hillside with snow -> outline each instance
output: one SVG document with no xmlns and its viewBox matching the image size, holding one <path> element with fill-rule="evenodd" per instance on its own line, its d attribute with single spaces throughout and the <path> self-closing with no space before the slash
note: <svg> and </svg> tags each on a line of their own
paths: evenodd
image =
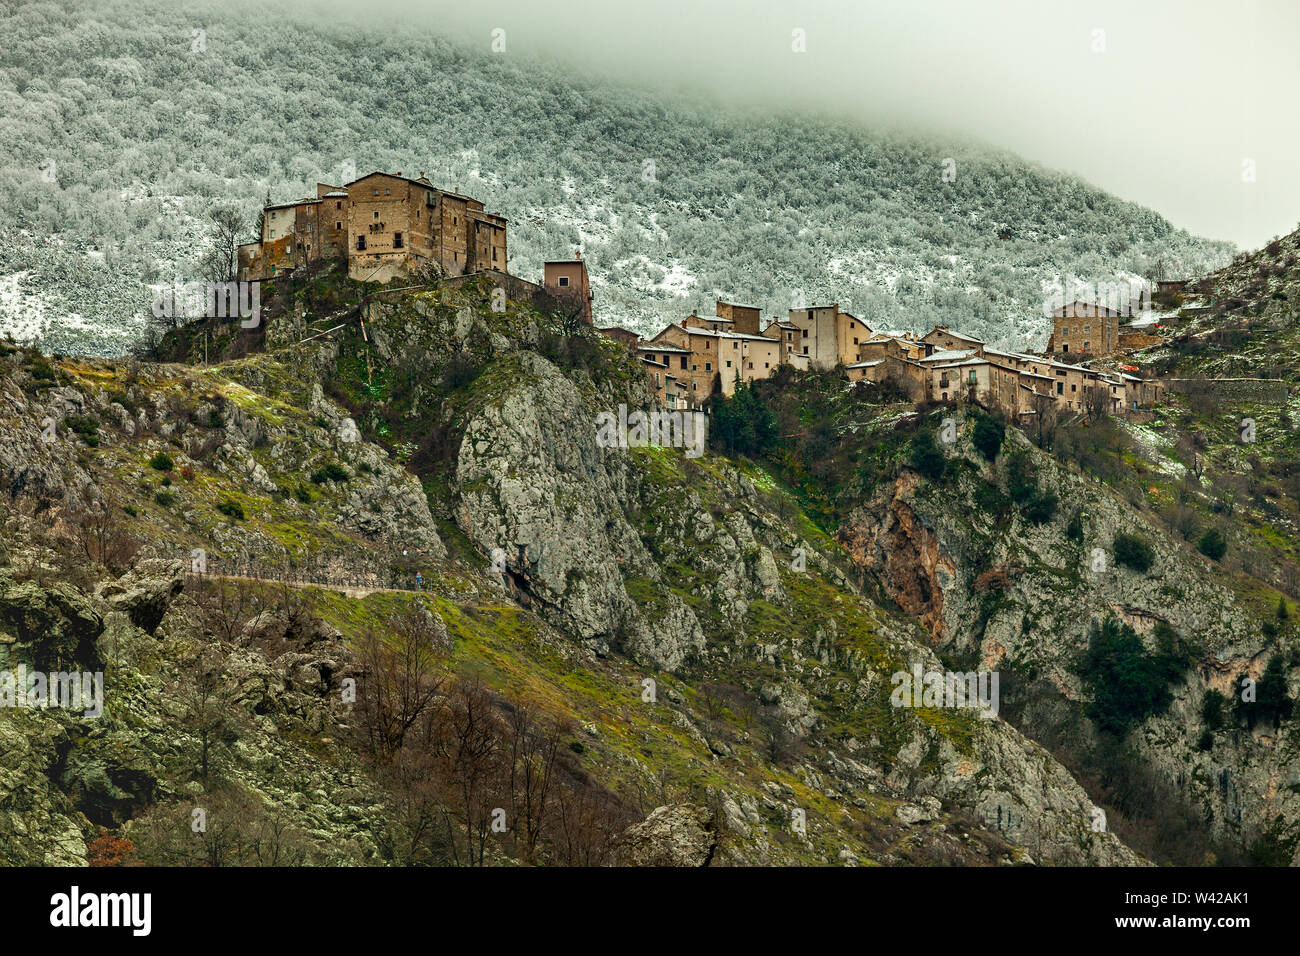
<svg viewBox="0 0 1300 956">
<path fill-rule="evenodd" d="M 265 29 L 264 13 L 251 6 L 212 5 L 197 36 L 196 15 L 153 0 L 0 2 L 0 93 L 6 136 L 0 139 L 0 184 L 10 198 L 0 213 L 0 330 L 50 351 L 120 354 L 141 332 L 153 282 L 196 278 L 210 210 L 226 203 L 242 210 L 250 237 L 264 196 L 283 201 L 312 193 L 314 185 L 380 169 L 426 175 L 439 185 L 475 196 L 510 219 L 510 271 L 537 279 L 543 262 L 581 249 L 593 274 L 598 321 L 648 332 L 719 296 L 757 304 L 772 316 L 800 303 L 836 302 L 880 328 L 908 328 L 943 321 L 1008 347 L 1033 349 L 1046 341 L 1042 284 L 1070 274 L 1099 284 L 1119 275 L 1196 274 L 1226 263 L 1232 249 L 1179 231 L 1153 211 L 1119 200 L 1079 180 L 978 144 L 934 141 L 816 117 L 729 112 L 712 104 L 632 91 L 518 57 L 465 48 L 419 30 L 390 35 L 307 21 Z"/>
</svg>

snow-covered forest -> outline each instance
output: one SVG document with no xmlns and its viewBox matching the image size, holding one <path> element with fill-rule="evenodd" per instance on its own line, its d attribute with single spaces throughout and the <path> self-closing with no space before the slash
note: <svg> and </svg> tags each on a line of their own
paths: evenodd
<svg viewBox="0 0 1300 956">
<path fill-rule="evenodd" d="M 1119 274 L 1194 274 L 1227 261 L 1231 247 L 1189 236 L 1152 211 L 987 146 L 939 142 L 854 127 L 834 118 L 747 114 L 617 86 L 489 49 L 489 37 L 475 50 L 421 32 L 367 33 L 354 26 L 274 19 L 265 6 L 214 4 L 203 18 L 156 0 L 24 2 L 0 2 L 0 189 L 0 330 L 56 351 L 110 354 L 124 350 L 140 330 L 154 284 L 194 275 L 212 207 L 232 203 L 252 224 L 267 193 L 279 202 L 311 193 L 317 180 L 336 183 L 350 170 L 424 171 L 434 183 L 476 196 L 510 219 L 510 271 L 537 279 L 544 259 L 570 256 L 580 246 L 594 276 L 598 322 L 649 331 L 721 296 L 782 312 L 796 302 L 836 302 L 876 325 L 905 329 L 942 321 L 1013 347 L 1039 347 L 1046 339 L 1041 283 L 1069 274 L 1100 282 Z"/>
</svg>

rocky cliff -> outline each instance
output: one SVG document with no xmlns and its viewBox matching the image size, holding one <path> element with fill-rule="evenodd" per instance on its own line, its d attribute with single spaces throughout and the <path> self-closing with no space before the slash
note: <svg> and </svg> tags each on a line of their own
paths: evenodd
<svg viewBox="0 0 1300 956">
<path fill-rule="evenodd" d="M 493 312 L 490 291 L 467 282 L 356 299 L 350 284 L 328 273 L 280 283 L 258 345 L 237 359 L 237 334 L 208 364 L 51 360 L 11 347 L 0 361 L 4 413 L 0 460 L 7 534 L 0 585 L 0 644 L 6 663 L 103 671 L 103 716 L 31 707 L 0 710 L 0 732 L 11 755 L 0 790 L 0 840 L 8 862 L 78 863 L 125 839 L 148 862 L 578 862 L 559 840 L 591 806 L 619 825 L 583 859 L 651 864 L 936 863 L 1134 864 L 1143 860 L 1102 825 L 1094 802 L 1059 761 L 1005 720 L 958 707 L 892 705 L 895 674 L 946 670 L 936 650 L 959 645 L 971 602 L 954 585 L 967 571 L 922 485 L 901 486 L 853 521 L 844 546 L 824 533 L 771 471 L 751 462 L 669 448 L 601 448 L 595 426 L 601 411 L 650 403 L 642 374 L 620 346 L 592 333 L 568 334 L 522 301 Z M 458 769 L 406 736 L 376 738 L 375 707 L 401 699 L 384 667 L 405 645 L 407 664 L 435 646 L 438 658 L 420 671 L 433 688 L 411 717 L 420 734 L 453 733 L 484 700 L 500 741 L 524 741 L 555 781 L 540 821 L 494 784 L 466 800 Z M 1003 616 L 991 618 L 978 646 L 1021 655 L 1032 644 Z M 878 600 L 853 561 L 878 571 L 899 606 Z M 1114 604 L 1140 611 L 1148 592 L 1115 584 Z M 482 813 L 501 807 L 507 828 L 499 835 Z M 1190 622 L 1198 591 L 1179 605 Z"/>
</svg>

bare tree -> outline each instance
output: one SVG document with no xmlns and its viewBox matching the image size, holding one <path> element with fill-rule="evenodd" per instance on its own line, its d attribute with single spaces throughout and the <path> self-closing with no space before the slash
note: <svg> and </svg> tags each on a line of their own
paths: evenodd
<svg viewBox="0 0 1300 956">
<path fill-rule="evenodd" d="M 1107 417 L 1110 411 L 1111 401 L 1105 385 L 1098 383 L 1087 390 L 1085 397 L 1085 415 L 1089 422 L 1097 422 Z"/>
<path fill-rule="evenodd" d="M 185 670 L 185 675 L 168 686 L 169 695 L 180 703 L 182 726 L 196 742 L 197 750 L 195 756 L 197 777 L 207 784 L 216 759 L 222 749 L 233 743 L 237 738 L 243 712 L 238 703 L 233 689 L 226 679 L 226 655 L 217 645 L 209 645 Z"/>
<path fill-rule="evenodd" d="M 567 729 L 556 721 L 538 718 L 529 708 L 520 706 L 513 711 L 508 722 L 509 758 L 509 791 L 511 795 L 511 821 L 523 860 L 529 863 L 535 862 L 539 841 L 548 815 L 554 770 L 561 738 Z"/>
<path fill-rule="evenodd" d="M 360 720 L 358 727 L 362 747 L 374 758 L 387 763 L 400 751 L 410 731 L 444 694 L 446 676 L 439 668 L 446 656 L 445 636 L 424 612 L 416 610 L 390 618 L 384 623 L 388 638 L 372 632 L 360 640 L 358 648 L 358 662 L 363 674 L 358 700 Z"/>
<path fill-rule="evenodd" d="M 1053 396 L 1048 393 L 1035 392 L 1032 401 L 1032 406 L 1035 413 L 1037 428 L 1037 445 L 1043 449 L 1050 449 L 1053 444 L 1059 419 L 1059 408 Z"/>
<path fill-rule="evenodd" d="M 206 633 L 228 644 L 236 643 L 246 623 L 255 614 L 255 607 L 250 589 L 237 582 L 230 582 L 200 574 L 185 591 L 197 607 L 201 623 Z"/>
<path fill-rule="evenodd" d="M 221 283 L 232 281 L 237 278 L 238 264 L 238 247 L 247 228 L 244 218 L 234 207 L 220 206 L 211 210 L 212 233 L 211 244 L 201 263 L 202 276 L 210 282 Z"/>
<path fill-rule="evenodd" d="M 118 572 L 125 570 L 140 548 L 140 541 L 128 531 L 124 520 L 111 504 L 105 503 L 97 508 L 73 516 L 74 535 L 86 559 L 93 564 Z"/>
<path fill-rule="evenodd" d="M 449 828 L 454 817 L 464 835 L 467 853 L 466 862 L 472 866 L 482 866 L 486 858 L 486 847 L 497 805 L 497 788 L 503 751 L 500 721 L 492 696 L 479 681 L 475 680 L 461 688 L 452 700 L 449 723 L 449 749 L 445 778 L 453 783 L 449 794 L 454 802 L 453 812 L 447 816 Z"/>
</svg>

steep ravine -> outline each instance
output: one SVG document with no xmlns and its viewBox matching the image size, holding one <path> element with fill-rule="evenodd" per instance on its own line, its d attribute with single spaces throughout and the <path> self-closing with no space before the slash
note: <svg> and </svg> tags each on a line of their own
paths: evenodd
<svg viewBox="0 0 1300 956">
<path fill-rule="evenodd" d="M 951 456 L 969 464 L 934 484 L 906 469 L 852 513 L 839 535 L 856 564 L 870 571 L 889 597 L 927 626 L 934 649 L 975 665 L 1007 671 L 1008 705 L 1024 733 L 1090 759 L 1089 774 L 1101 773 L 1099 761 L 1127 749 L 1184 803 L 1185 811 L 1209 837 L 1241 850 L 1271 830 L 1286 843 L 1300 819 L 1300 756 L 1291 727 L 1261 723 L 1252 729 L 1231 721 L 1203 748 L 1202 696 L 1216 689 L 1232 704 L 1245 677 L 1258 681 L 1280 647 L 1213 564 L 1097 482 L 1039 452 L 1019 432 L 1011 431 L 997 465 L 988 464 L 972 449 L 968 424 Z M 1092 624 L 1109 616 L 1130 625 L 1154 654 L 1162 624 L 1172 629 L 1189 646 L 1190 662 L 1172 688 L 1171 706 L 1130 731 L 1123 745 L 1100 735 L 1085 714 L 1090 698 L 1077 670 Z M 1032 457 L 1040 485 L 1056 493 L 1062 503 L 1053 521 L 1037 526 L 1014 509 L 1000 519 L 988 514 L 983 488 L 1004 484 L 1007 455 L 1017 450 Z M 1116 564 L 1112 543 L 1117 532 L 1136 534 L 1154 548 L 1154 566 L 1146 573 Z M 1083 540 L 1070 540 L 1066 525 L 1075 510 L 1082 514 Z M 1300 685 L 1300 672 L 1288 665 L 1288 688 L 1293 697 Z M 1104 569 L 1093 570 L 1100 552 Z"/>
</svg>

